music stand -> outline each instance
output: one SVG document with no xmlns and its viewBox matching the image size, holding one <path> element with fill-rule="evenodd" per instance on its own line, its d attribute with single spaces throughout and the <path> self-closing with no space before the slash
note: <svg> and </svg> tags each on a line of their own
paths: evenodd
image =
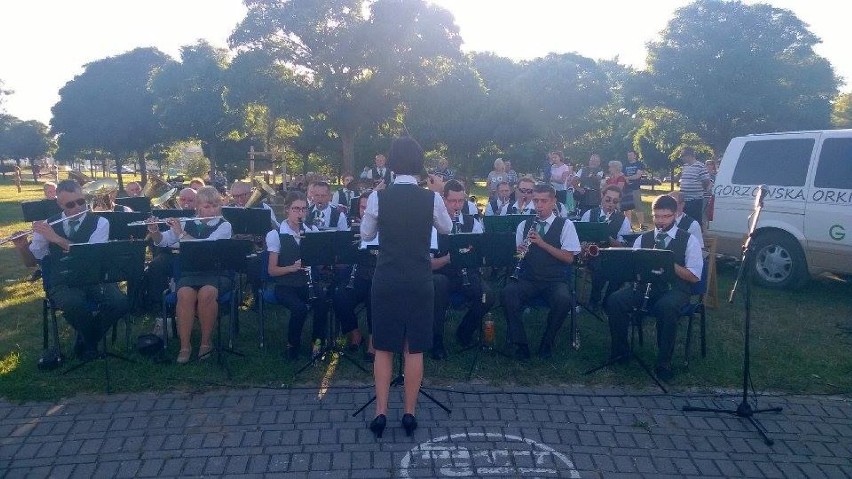
<svg viewBox="0 0 852 479">
<path fill-rule="evenodd" d="M 151 199 L 144 196 L 139 196 L 135 197 L 123 197 L 114 199 L 116 204 L 126 206 L 130 208 L 135 212 L 139 212 L 148 214 L 152 211 Z"/>
<path fill-rule="evenodd" d="M 358 246 L 355 239 L 355 232 L 349 231 L 326 230 L 318 232 L 306 232 L 300 243 L 300 251 L 302 264 L 309 267 L 320 266 L 329 266 L 334 270 L 337 264 L 343 264 L 340 258 L 344 258 L 350 261 L 358 255 Z M 331 355 L 345 359 L 363 371 L 368 372 L 364 367 L 346 354 L 336 341 L 333 313 L 333 309 L 331 306 L 328 311 L 326 338 L 325 344 L 317 354 L 313 354 L 309 361 L 294 373 L 294 377 L 300 374 L 309 367 Z M 331 279 L 332 292 L 336 285 L 337 275 L 332 272 Z M 332 296 L 327 294 L 324 300 L 331 303 Z"/>
<path fill-rule="evenodd" d="M 634 289 L 637 284 L 651 285 L 658 288 L 667 286 L 676 280 L 673 253 L 669 250 L 620 248 L 610 248 L 601 250 L 601 268 L 603 272 L 621 283 L 634 281 Z M 667 394 L 667 389 L 653 373 L 649 366 L 635 353 L 633 340 L 631 334 L 627 355 L 612 358 L 600 365 L 583 373 L 588 375 L 613 364 L 626 360 L 634 359 L 663 392 Z M 647 312 L 634 307 L 631 317 L 631 323 L 640 327 L 643 315 Z"/>
<path fill-rule="evenodd" d="M 104 243 L 71 244 L 68 255 L 60 260 L 62 267 L 60 274 L 65 277 L 64 282 L 78 286 L 99 285 L 134 280 L 142 277 L 144 268 L 145 243 L 136 241 L 112 241 Z M 107 393 L 110 393 L 111 382 L 109 372 L 108 361 L 109 357 L 133 363 L 131 359 L 108 351 L 106 335 L 104 333 L 103 340 L 104 351 L 97 359 L 104 359 L 104 370 Z M 95 360 L 87 359 L 66 369 L 60 375 L 65 375 Z M 96 315 L 97 320 L 100 328 L 100 315 Z"/>
<path fill-rule="evenodd" d="M 231 224 L 233 235 L 243 235 L 264 236 L 272 229 L 271 210 L 264 208 L 221 207 L 222 216 Z"/>
<path fill-rule="evenodd" d="M 580 243 L 592 243 L 597 244 L 604 243 L 608 243 L 609 238 L 608 223 L 573 222 Z M 596 312 L 590 309 L 588 305 L 580 302 L 576 293 L 577 275 L 579 268 L 575 266 L 574 271 L 574 283 L 572 286 L 572 295 L 580 306 L 599 320 L 604 321 Z"/>
<path fill-rule="evenodd" d="M 390 387 L 399 386 L 403 386 L 405 379 L 403 361 L 403 354 L 397 354 L 397 367 L 398 373 L 392 380 L 390 383 Z M 452 412 L 448 407 L 428 393 L 421 387 L 418 392 L 423 395 L 428 399 L 441 408 L 446 411 L 448 415 Z M 375 393 L 371 398 L 353 413 L 351 417 L 355 417 L 378 398 Z"/>
<path fill-rule="evenodd" d="M 55 199 L 44 199 L 42 200 L 26 201 L 21 203 L 22 212 L 24 221 L 29 222 L 41 221 L 60 214 L 62 210 Z"/>
<path fill-rule="evenodd" d="M 140 240 L 144 239 L 147 235 L 147 225 L 129 226 L 128 223 L 145 220 L 150 216 L 146 213 L 142 212 L 93 212 L 94 215 L 105 218 L 109 221 L 109 240 L 131 240 L 135 239 Z"/>
<path fill-rule="evenodd" d="M 488 233 L 510 232 L 514 234 L 515 233 L 519 224 L 528 219 L 532 219 L 536 215 L 520 214 L 510 214 L 508 215 L 503 215 L 485 216 L 482 218 L 483 222 L 484 231 Z"/>
</svg>

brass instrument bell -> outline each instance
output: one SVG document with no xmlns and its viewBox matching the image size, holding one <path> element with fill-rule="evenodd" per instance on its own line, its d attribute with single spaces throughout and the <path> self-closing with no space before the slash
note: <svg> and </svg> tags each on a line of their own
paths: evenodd
<svg viewBox="0 0 852 479">
<path fill-rule="evenodd" d="M 148 179 L 142 191 L 141 195 L 152 199 L 160 195 L 164 192 L 169 190 L 170 186 L 163 178 L 153 173 L 148 173 Z"/>
</svg>

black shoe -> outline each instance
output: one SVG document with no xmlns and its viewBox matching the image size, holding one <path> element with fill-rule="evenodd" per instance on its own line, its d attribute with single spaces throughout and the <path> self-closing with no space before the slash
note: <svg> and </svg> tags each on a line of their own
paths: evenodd
<svg viewBox="0 0 852 479">
<path fill-rule="evenodd" d="M 374 418 L 371 422 L 368 427 L 374 434 L 376 438 L 381 438 L 384 430 L 386 426 L 386 417 L 383 413 Z"/>
<path fill-rule="evenodd" d="M 519 344 L 521 343 L 515 345 L 514 355 L 513 355 L 515 359 L 520 360 L 526 360 L 530 359 L 530 353 L 529 348 L 527 344 Z"/>
<path fill-rule="evenodd" d="M 657 378 L 664 382 L 670 382 L 674 376 L 673 372 L 670 368 L 662 366 L 657 366 L 654 371 Z"/>
<path fill-rule="evenodd" d="M 411 414 L 405 413 L 402 419 L 401 424 L 405 431 L 407 436 L 412 436 L 413 432 L 417 429 L 417 422 L 415 416 Z"/>
<path fill-rule="evenodd" d="M 289 360 L 294 360 L 298 359 L 299 355 L 299 347 L 297 346 L 288 345 L 285 347 L 284 354 L 285 358 Z"/>
<path fill-rule="evenodd" d="M 552 343 L 549 341 L 543 341 L 540 347 L 538 354 L 541 359 L 548 359 L 552 358 Z"/>
<path fill-rule="evenodd" d="M 28 280 L 30 282 L 34 282 L 39 280 L 42 276 L 42 271 L 39 267 L 33 271 Z"/>
</svg>

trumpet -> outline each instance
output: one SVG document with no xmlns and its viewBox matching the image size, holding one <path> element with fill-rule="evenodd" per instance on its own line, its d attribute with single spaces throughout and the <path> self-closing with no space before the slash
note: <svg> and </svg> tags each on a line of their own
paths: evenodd
<svg viewBox="0 0 852 479">
<path fill-rule="evenodd" d="M 29 230 L 15 233 L 0 240 L 0 245 L 4 244 L 11 241 L 27 236 L 34 232 L 33 228 Z M 70 220 L 75 218 L 81 216 L 90 210 L 86 209 L 85 210 L 70 216 L 63 218 L 58 219 L 51 222 L 47 223 L 50 227 L 66 220 Z"/>
<path fill-rule="evenodd" d="M 517 281 L 522 268 L 523 259 L 528 251 L 530 246 L 532 242 L 532 235 L 535 231 L 535 225 L 532 225 L 529 230 L 523 244 L 524 248 L 518 255 L 518 261 L 512 274 L 509 278 Z"/>
<path fill-rule="evenodd" d="M 223 217 L 220 214 L 219 216 L 201 217 L 188 217 L 166 218 L 153 221 L 145 220 L 129 222 L 126 226 L 140 226 L 154 224 L 166 224 L 171 220 L 175 219 L 182 222 L 195 221 L 206 221 L 214 219 L 219 219 Z"/>
</svg>

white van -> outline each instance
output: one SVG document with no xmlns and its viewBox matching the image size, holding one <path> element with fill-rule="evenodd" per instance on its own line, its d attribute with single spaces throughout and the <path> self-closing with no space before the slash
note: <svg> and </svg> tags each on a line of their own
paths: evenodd
<svg viewBox="0 0 852 479">
<path fill-rule="evenodd" d="M 739 257 L 756 195 L 761 183 L 770 188 L 757 227 L 755 240 L 756 254 L 754 277 L 757 284 L 778 288 L 794 288 L 802 285 L 809 277 L 826 271 L 847 274 L 852 273 L 852 130 L 823 130 L 751 135 L 732 139 L 725 151 L 713 190 L 715 195 L 713 217 L 708 227 L 709 235 L 717 238 L 717 252 Z"/>
</svg>

